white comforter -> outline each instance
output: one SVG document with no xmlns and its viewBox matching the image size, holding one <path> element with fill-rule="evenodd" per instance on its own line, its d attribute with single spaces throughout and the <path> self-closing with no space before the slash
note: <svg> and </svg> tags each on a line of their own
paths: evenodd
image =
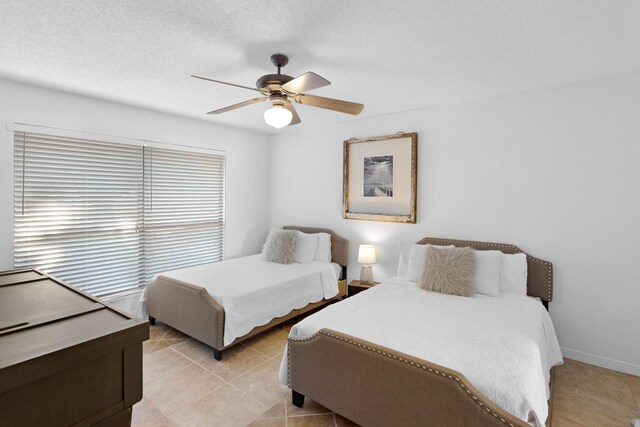
<svg viewBox="0 0 640 427">
<path fill-rule="evenodd" d="M 324 328 L 331 329 L 382 345 L 461 372 L 474 385 L 492 401 L 508 412 L 526 421 L 543 426 L 548 415 L 549 379 L 550 367 L 563 363 L 560 349 L 550 317 L 539 300 L 523 296 L 491 297 L 477 294 L 468 298 L 427 292 L 408 282 L 393 278 L 390 283 L 384 283 L 337 304 L 332 305 L 294 325 L 289 338 L 305 339 Z M 287 384 L 287 354 L 286 349 L 280 370 L 280 382 Z"/>
<path fill-rule="evenodd" d="M 311 303 L 336 296 L 338 292 L 336 264 L 316 261 L 310 264 L 295 263 L 286 265 L 263 261 L 260 254 L 220 262 L 205 264 L 162 273 L 156 277 L 164 276 L 205 288 L 212 298 L 225 308 L 224 345 L 228 345 L 254 328 L 266 324 L 274 318 L 288 314 L 291 310 L 301 308 Z M 146 301 L 146 291 L 142 297 L 142 301 Z"/>
</svg>

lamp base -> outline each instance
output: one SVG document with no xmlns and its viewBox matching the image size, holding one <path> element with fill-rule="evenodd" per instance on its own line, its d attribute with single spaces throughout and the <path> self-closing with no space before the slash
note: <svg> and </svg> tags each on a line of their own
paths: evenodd
<svg viewBox="0 0 640 427">
<path fill-rule="evenodd" d="M 372 266 L 370 265 L 364 265 L 361 267 L 360 278 L 360 282 L 363 283 L 368 284 L 373 282 L 373 277 Z"/>
</svg>

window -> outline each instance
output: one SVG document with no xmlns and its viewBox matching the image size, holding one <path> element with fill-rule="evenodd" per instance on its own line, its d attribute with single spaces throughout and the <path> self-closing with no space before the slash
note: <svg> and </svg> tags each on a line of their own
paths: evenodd
<svg viewBox="0 0 640 427">
<path fill-rule="evenodd" d="M 14 135 L 14 264 L 15 268 L 36 267 L 96 296 L 103 296 L 138 289 L 160 272 L 223 259 L 224 237 L 224 190 L 225 156 L 191 151 L 117 143 L 16 131 Z"/>
</svg>

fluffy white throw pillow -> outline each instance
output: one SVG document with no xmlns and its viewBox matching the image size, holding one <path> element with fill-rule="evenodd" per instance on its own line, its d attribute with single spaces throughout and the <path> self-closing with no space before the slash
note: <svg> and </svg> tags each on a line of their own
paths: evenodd
<svg viewBox="0 0 640 427">
<path fill-rule="evenodd" d="M 424 263 L 427 255 L 427 251 L 432 248 L 438 249 L 449 248 L 454 248 L 454 245 L 446 246 L 436 246 L 428 244 L 425 245 L 421 244 L 413 244 L 410 251 L 406 277 L 410 281 L 417 282 L 420 275 L 423 269 Z"/>
<path fill-rule="evenodd" d="M 263 259 L 269 262 L 272 262 L 284 264 L 290 264 L 294 262 L 294 250 L 296 234 L 296 230 L 283 230 L 272 228 L 263 247 Z"/>
<path fill-rule="evenodd" d="M 469 248 L 449 248 L 448 247 L 435 250 L 431 248 L 427 250 L 422 272 L 419 277 L 419 287 L 428 291 L 437 292 L 445 294 L 468 297 L 472 295 L 474 290 L 474 266 L 476 259 L 474 256 L 474 251 Z"/>
</svg>

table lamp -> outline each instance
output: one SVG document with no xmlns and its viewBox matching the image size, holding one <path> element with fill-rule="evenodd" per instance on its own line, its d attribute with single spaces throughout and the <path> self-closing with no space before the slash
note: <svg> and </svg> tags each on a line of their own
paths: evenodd
<svg viewBox="0 0 640 427">
<path fill-rule="evenodd" d="M 358 259 L 358 263 L 363 264 L 361 268 L 360 278 L 360 282 L 368 284 L 373 282 L 372 264 L 376 264 L 376 259 L 375 248 L 373 245 L 363 244 L 359 246 Z"/>
</svg>

